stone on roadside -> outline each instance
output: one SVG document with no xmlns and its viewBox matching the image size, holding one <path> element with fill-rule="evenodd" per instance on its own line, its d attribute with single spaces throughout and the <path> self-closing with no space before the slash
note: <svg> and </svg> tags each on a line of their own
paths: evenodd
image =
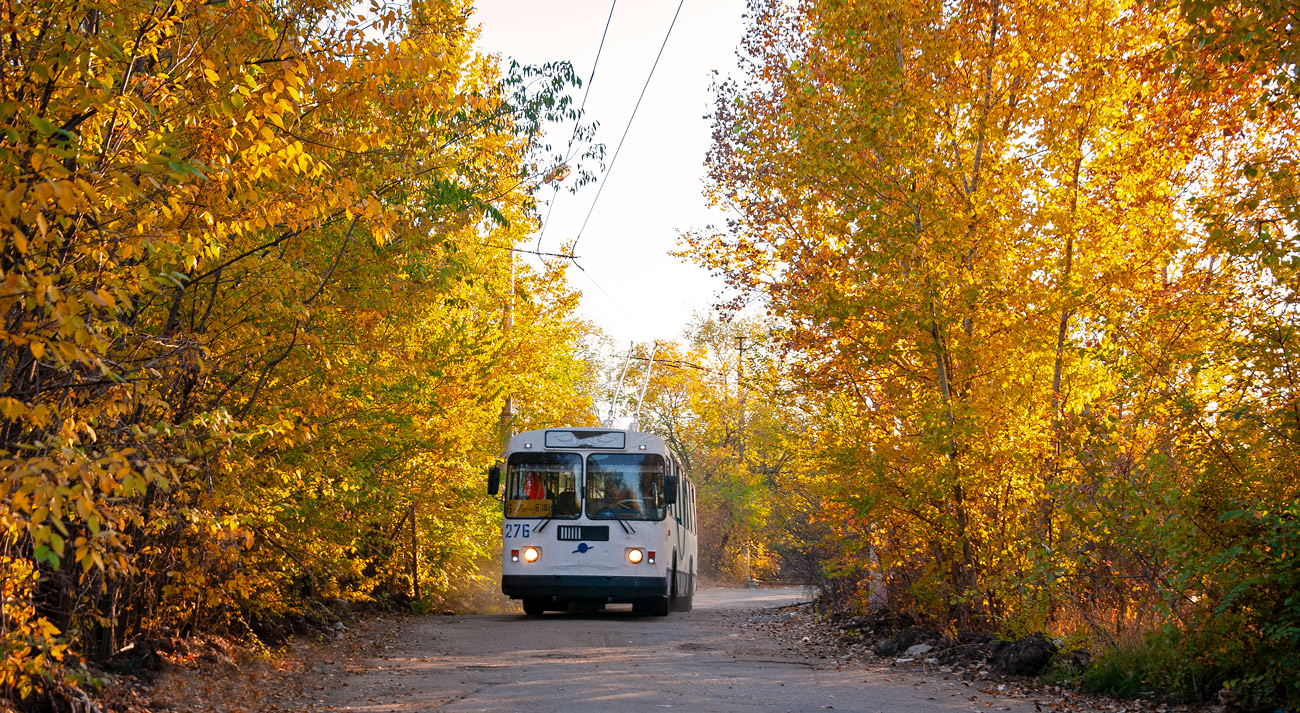
<svg viewBox="0 0 1300 713">
<path fill-rule="evenodd" d="M 909 656 L 915 657 L 920 656 L 930 651 L 933 647 L 927 644 L 922 643 L 916 644 L 907 648 L 906 653 Z"/>
<path fill-rule="evenodd" d="M 876 643 L 872 650 L 876 655 L 883 656 L 891 656 L 900 652 L 903 648 L 896 640 L 891 638 L 882 640 Z"/>
<path fill-rule="evenodd" d="M 1000 673 L 1029 676 L 1037 675 L 1048 665 L 1057 652 L 1057 646 L 1040 632 L 1011 642 L 1007 642 L 999 647 L 993 657 L 993 665 Z"/>
</svg>

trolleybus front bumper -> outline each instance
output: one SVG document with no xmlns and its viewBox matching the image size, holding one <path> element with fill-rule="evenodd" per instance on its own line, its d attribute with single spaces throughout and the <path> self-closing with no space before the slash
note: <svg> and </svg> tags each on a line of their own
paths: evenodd
<svg viewBox="0 0 1300 713">
<path fill-rule="evenodd" d="M 502 580 L 502 592 L 513 599 L 534 598 L 588 600 L 602 600 L 610 602 L 628 602 L 642 599 L 668 596 L 668 581 L 663 577 L 610 576 L 594 575 L 503 575 Z"/>
</svg>

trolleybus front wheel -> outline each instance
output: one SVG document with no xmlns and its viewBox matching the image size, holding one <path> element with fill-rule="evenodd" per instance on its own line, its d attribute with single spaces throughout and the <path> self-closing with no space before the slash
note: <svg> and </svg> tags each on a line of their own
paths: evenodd
<svg viewBox="0 0 1300 713">
<path fill-rule="evenodd" d="M 669 612 L 669 601 L 667 597 L 652 597 L 654 598 L 643 599 L 633 603 L 633 613 L 638 614 L 657 616 L 666 616 Z"/>
<path fill-rule="evenodd" d="M 546 611 L 546 600 L 539 598 L 525 598 L 521 601 L 524 613 L 529 616 L 540 616 Z"/>
</svg>

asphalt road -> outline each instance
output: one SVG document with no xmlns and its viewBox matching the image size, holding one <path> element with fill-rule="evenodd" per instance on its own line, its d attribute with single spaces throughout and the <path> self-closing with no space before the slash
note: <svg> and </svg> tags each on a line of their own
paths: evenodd
<svg viewBox="0 0 1300 713">
<path fill-rule="evenodd" d="M 380 647 L 380 654 L 327 674 L 335 683 L 314 708 L 373 713 L 421 711 L 528 713 L 600 713 L 686 711 L 705 713 L 838 710 L 877 713 L 937 711 L 1034 711 L 1033 702 L 987 695 L 953 677 L 888 669 L 843 666 L 839 671 L 828 661 L 807 658 L 773 638 L 743 624 L 761 608 L 781 606 L 806 599 L 800 589 L 708 589 L 697 593 L 695 611 L 661 617 L 641 616 L 616 608 L 597 614 L 548 613 L 539 619 L 519 614 L 414 618 Z"/>
</svg>

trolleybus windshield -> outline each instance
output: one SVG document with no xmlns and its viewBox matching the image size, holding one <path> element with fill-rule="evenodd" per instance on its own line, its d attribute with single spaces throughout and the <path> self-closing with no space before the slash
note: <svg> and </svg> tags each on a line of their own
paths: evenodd
<svg viewBox="0 0 1300 713">
<path fill-rule="evenodd" d="M 506 487 L 505 516 L 509 518 L 547 518 L 574 519 L 580 515 L 578 485 L 582 462 L 579 453 L 514 453 L 509 456 Z"/>
<path fill-rule="evenodd" d="M 665 462 L 662 456 L 655 454 L 625 454 L 602 453 L 589 455 L 587 459 L 587 488 L 586 513 L 588 518 L 601 519 L 663 520 L 667 512 L 664 497 L 664 480 Z"/>
</svg>

